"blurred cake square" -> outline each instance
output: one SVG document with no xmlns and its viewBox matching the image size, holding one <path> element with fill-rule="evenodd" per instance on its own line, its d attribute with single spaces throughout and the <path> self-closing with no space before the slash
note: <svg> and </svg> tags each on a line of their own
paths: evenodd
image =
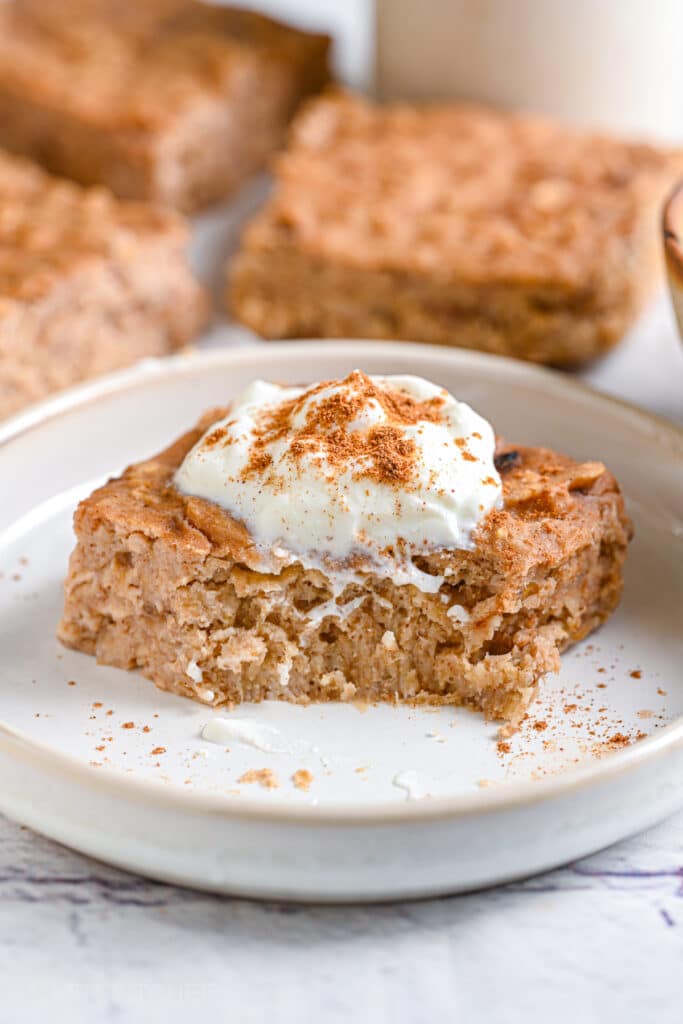
<svg viewBox="0 0 683 1024">
<path fill-rule="evenodd" d="M 432 106 L 382 106 L 340 93 L 310 102 L 294 122 L 287 150 L 277 161 L 273 197 L 247 228 L 231 269 L 228 302 L 236 317 L 263 337 L 338 337 L 401 339 L 464 347 L 550 364 L 579 365 L 611 347 L 632 323 L 657 279 L 660 264 L 659 203 L 682 166 L 681 157 L 652 147 L 580 132 L 544 118 L 458 103 Z"/>
<path fill-rule="evenodd" d="M 319 89 L 328 80 L 328 37 L 299 31 L 249 11 L 186 0 L 108 0 L 8 0 L 0 5 L 0 145 L 43 163 L 49 170 L 86 184 L 103 183 L 123 197 L 158 201 L 188 211 L 227 196 L 261 165 L 281 141 L 284 129 L 301 98 Z"/>
<path fill-rule="evenodd" d="M 0 417 L 9 415 L 59 389 L 130 364 L 144 357 L 166 355 L 194 338 L 206 323 L 209 313 L 208 297 L 189 269 L 185 251 L 188 238 L 187 224 L 179 214 L 147 204 L 117 200 L 106 188 L 87 188 L 50 176 L 29 161 L 0 152 Z"/>
</svg>

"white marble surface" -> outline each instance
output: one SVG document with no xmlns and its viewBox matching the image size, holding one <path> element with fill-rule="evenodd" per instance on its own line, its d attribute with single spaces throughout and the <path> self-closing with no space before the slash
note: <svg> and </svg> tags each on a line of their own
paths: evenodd
<svg viewBox="0 0 683 1024">
<path fill-rule="evenodd" d="M 79 856 L 0 818 L 0 1022 L 135 1022 L 172 1024 L 189 1020 L 278 1021 L 301 1024 L 355 1020 L 377 1023 L 401 1021 L 530 1022 L 678 1022 L 682 1018 L 680 985 L 683 956 L 683 814 L 640 837 L 551 874 L 489 892 L 412 904 L 351 908 L 308 908 L 216 898 L 142 880 Z M 659 301 L 620 348 L 583 376 L 592 384 L 683 424 L 683 350 L 677 340 L 667 302 Z M 332 11 L 348 43 L 342 55 L 347 74 L 360 82 L 365 49 L 354 42 L 363 3 L 314 5 L 288 0 L 289 9 L 302 9 L 304 20 Z M 205 245 L 218 255 L 230 247 L 235 229 L 216 221 L 204 224 Z M 236 330 L 223 327 L 213 332 L 211 344 L 246 341 Z M 254 206 L 254 191 L 242 198 L 243 210 Z"/>
<path fill-rule="evenodd" d="M 147 1024 L 223 1020 L 244 1024 L 267 1021 L 313 1024 L 354 1020 L 376 1024 L 451 1020 L 503 1024 L 656 1021 L 661 1024 L 681 1021 L 680 984 L 683 955 L 683 815 L 649 833 L 568 868 L 493 891 L 412 904 L 350 908 L 308 908 L 216 898 L 144 881 L 82 858 L 5 821 L 0 821 L 0 1020 Z"/>
</svg>

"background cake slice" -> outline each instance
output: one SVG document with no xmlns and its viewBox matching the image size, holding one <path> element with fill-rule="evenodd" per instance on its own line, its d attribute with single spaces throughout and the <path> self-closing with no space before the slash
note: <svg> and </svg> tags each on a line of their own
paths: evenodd
<svg viewBox="0 0 683 1024">
<path fill-rule="evenodd" d="M 208 318 L 208 299 L 188 268 L 185 251 L 188 234 L 184 220 L 174 213 L 150 205 L 116 200 L 106 189 L 88 189 L 51 177 L 30 162 L 0 152 L 0 417 L 6 416 L 56 390 L 124 366 L 143 357 L 165 355 L 195 337 Z"/>
<path fill-rule="evenodd" d="M 280 142 L 287 122 L 301 98 L 321 88 L 328 78 L 328 38 L 293 29 L 252 12 L 186 0 L 61 0 L 55 4 L 38 0 L 8 0 L 0 5 L 0 145 L 43 163 L 49 170 L 86 184 L 103 183 L 122 197 L 160 201 L 190 211 L 227 195 L 258 167 Z"/>
<path fill-rule="evenodd" d="M 66 645 L 96 656 L 101 663 L 140 671 L 160 688 L 214 705 L 269 698 L 303 703 L 332 700 L 395 701 L 466 704 L 515 726 L 524 714 L 544 673 L 558 669 L 560 651 L 601 624 L 618 604 L 630 528 L 616 481 L 600 463 L 580 463 L 543 449 L 502 447 L 495 456 L 504 499 L 479 522 L 473 548 L 430 550 L 414 559 L 418 573 L 438 582 L 430 592 L 412 584 L 399 585 L 390 575 L 366 571 L 340 586 L 334 572 L 293 559 L 276 571 L 277 548 L 263 554 L 246 526 L 214 502 L 181 492 L 175 481 L 179 467 L 200 439 L 207 449 L 225 439 L 222 410 L 208 415 L 198 426 L 157 457 L 131 467 L 79 504 L 75 517 L 76 547 L 71 558 L 59 637 Z"/>
<path fill-rule="evenodd" d="M 378 105 L 340 93 L 312 101 L 294 122 L 287 150 L 276 162 L 276 186 L 271 200 L 247 228 L 231 271 L 227 301 L 236 317 L 263 337 L 348 337 L 402 339 L 461 346 L 553 365 L 580 364 L 611 347 L 632 323 L 659 274 L 659 205 L 683 165 L 680 158 L 652 147 L 582 133 L 547 119 L 463 104 L 418 107 Z"/>
</svg>

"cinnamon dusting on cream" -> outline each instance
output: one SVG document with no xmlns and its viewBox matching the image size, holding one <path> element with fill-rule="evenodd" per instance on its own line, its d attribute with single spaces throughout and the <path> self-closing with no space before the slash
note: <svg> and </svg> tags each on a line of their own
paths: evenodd
<svg viewBox="0 0 683 1024">
<path fill-rule="evenodd" d="M 502 502 L 502 484 L 494 462 L 495 438 L 490 424 L 440 386 L 415 376 L 370 376 L 357 369 L 344 378 L 301 387 L 255 381 L 234 401 L 228 417 L 213 424 L 185 458 L 173 478 L 180 492 L 217 503 L 243 524 L 253 540 L 254 565 L 276 573 L 294 562 L 335 574 L 335 592 L 369 571 L 387 576 L 398 585 L 410 583 L 427 592 L 437 592 L 443 581 L 417 564 L 416 556 L 440 549 L 472 549 L 477 525 Z"/>
<path fill-rule="evenodd" d="M 406 393 L 380 386 L 358 369 L 345 379 L 345 390 L 334 391 L 311 405 L 310 398 L 334 385 L 335 381 L 325 381 L 274 407 L 264 409 L 259 418 L 249 459 L 241 474 L 242 481 L 264 473 L 272 463 L 272 458 L 266 449 L 275 442 L 292 435 L 287 456 L 295 462 L 303 457 L 321 455 L 335 470 L 344 471 L 350 465 L 354 465 L 353 477 L 391 486 L 408 484 L 416 475 L 418 450 L 414 440 L 405 438 L 401 428 L 422 422 L 442 423 L 445 398 L 438 395 L 423 402 Z M 369 402 L 376 402 L 386 415 L 388 421 L 364 431 L 353 430 L 353 425 Z M 295 417 L 305 411 L 304 426 L 295 423 Z"/>
</svg>

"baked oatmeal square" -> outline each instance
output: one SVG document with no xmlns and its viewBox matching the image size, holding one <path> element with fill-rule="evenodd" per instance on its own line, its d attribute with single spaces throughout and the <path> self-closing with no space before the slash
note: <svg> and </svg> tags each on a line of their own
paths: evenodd
<svg viewBox="0 0 683 1024">
<path fill-rule="evenodd" d="M 86 184 L 104 184 L 123 197 L 159 201 L 189 212 L 228 195 L 262 164 L 280 142 L 287 122 L 301 99 L 322 87 L 328 78 L 328 37 L 303 32 L 249 11 L 184 0 L 61 0 L 55 4 L 36 0 L 8 0 L 0 5 L 0 145 L 43 163 L 51 171 Z"/>
<path fill-rule="evenodd" d="M 59 636 L 66 645 L 96 656 L 100 663 L 139 671 L 162 689 L 215 706 L 274 698 L 295 702 L 350 700 L 469 705 L 514 728 L 525 714 L 545 673 L 558 670 L 560 652 L 598 627 L 618 605 L 630 528 L 617 483 L 600 462 L 581 463 L 546 449 L 498 446 L 484 420 L 419 378 L 369 378 L 357 371 L 344 381 L 326 382 L 292 397 L 272 414 L 274 385 L 259 384 L 264 415 L 250 452 L 243 447 L 255 405 L 213 411 L 159 456 L 133 466 L 80 503 L 75 516 L 76 547 L 71 557 Z M 468 436 L 444 434 L 438 419 L 446 401 L 467 411 Z M 441 542 L 440 529 L 455 516 L 462 527 L 468 515 L 476 528 L 460 535 L 456 546 Z M 421 438 L 429 436 L 432 455 L 419 483 Z M 382 540 L 371 559 L 360 558 L 371 533 Z M 416 403 L 415 387 L 437 398 Z"/>
<path fill-rule="evenodd" d="M 29 161 L 0 152 L 0 417 L 9 415 L 59 389 L 133 363 L 142 357 L 166 355 L 196 337 L 209 315 L 208 297 L 189 269 L 185 252 L 189 231 L 183 218 L 172 211 L 146 204 L 117 200 L 105 188 L 86 188 L 50 176 Z"/>
<path fill-rule="evenodd" d="M 568 365 L 583 363 L 614 345 L 632 323 L 657 279 L 660 264 L 658 210 L 663 194 L 682 169 L 681 157 L 649 146 L 583 133 L 543 118 L 464 104 L 428 106 L 380 106 L 348 94 L 334 94 L 310 102 L 294 122 L 286 152 L 276 161 L 274 196 L 248 227 L 230 273 L 228 302 L 236 317 L 263 337 L 340 337 L 402 339 L 460 346 L 549 364 Z"/>
</svg>

